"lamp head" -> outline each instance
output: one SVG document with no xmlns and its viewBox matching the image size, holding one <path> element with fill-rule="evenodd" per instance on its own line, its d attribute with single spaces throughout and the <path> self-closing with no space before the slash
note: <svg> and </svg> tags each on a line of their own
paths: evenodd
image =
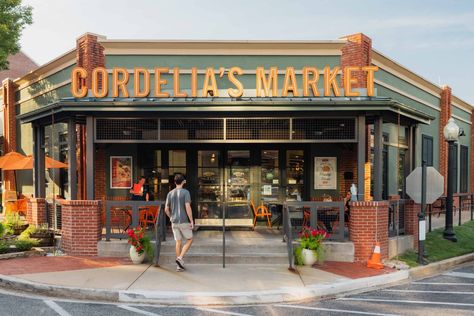
<svg viewBox="0 0 474 316">
<path fill-rule="evenodd" d="M 455 123 L 454 119 L 451 117 L 446 125 L 443 130 L 443 133 L 446 141 L 457 141 L 460 135 L 460 130 L 459 126 Z"/>
</svg>

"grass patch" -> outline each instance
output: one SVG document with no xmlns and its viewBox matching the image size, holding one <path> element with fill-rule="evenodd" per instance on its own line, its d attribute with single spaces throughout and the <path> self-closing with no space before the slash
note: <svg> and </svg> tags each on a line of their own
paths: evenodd
<svg viewBox="0 0 474 316">
<path fill-rule="evenodd" d="M 426 260 L 429 262 L 434 262 L 474 252 L 474 221 L 470 221 L 460 226 L 455 226 L 454 229 L 458 241 L 456 243 L 447 240 L 443 238 L 443 234 L 444 228 L 440 228 L 426 234 L 425 248 L 428 254 Z M 417 253 L 414 251 L 408 251 L 398 258 L 406 263 L 411 267 L 414 267 L 418 265 L 417 260 Z"/>
</svg>

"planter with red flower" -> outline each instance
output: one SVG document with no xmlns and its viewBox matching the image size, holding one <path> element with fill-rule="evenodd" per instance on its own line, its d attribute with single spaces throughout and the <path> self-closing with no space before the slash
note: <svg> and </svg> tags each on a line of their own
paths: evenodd
<svg viewBox="0 0 474 316">
<path fill-rule="evenodd" d="M 324 257 L 324 249 L 323 240 L 329 236 L 325 230 L 321 229 L 312 229 L 309 227 L 304 227 L 299 235 L 299 241 L 300 245 L 295 250 L 295 263 L 298 265 L 307 265 L 311 266 L 318 261 L 322 261 Z"/>
<path fill-rule="evenodd" d="M 130 250 L 130 258 L 134 264 L 141 264 L 144 260 L 146 255 L 150 261 L 153 259 L 154 254 L 150 239 L 145 233 L 143 228 L 138 227 L 136 228 L 132 228 L 127 230 L 128 239 L 128 243 L 131 245 Z"/>
</svg>

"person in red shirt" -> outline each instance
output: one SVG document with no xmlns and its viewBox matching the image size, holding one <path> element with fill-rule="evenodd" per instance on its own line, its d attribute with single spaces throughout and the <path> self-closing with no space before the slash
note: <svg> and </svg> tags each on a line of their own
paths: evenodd
<svg viewBox="0 0 474 316">
<path fill-rule="evenodd" d="M 146 189 L 145 191 L 145 186 L 146 178 L 143 176 L 141 176 L 137 183 L 136 182 L 130 190 L 131 195 L 132 193 L 132 200 L 150 201 L 149 200 L 149 194 Z"/>
</svg>

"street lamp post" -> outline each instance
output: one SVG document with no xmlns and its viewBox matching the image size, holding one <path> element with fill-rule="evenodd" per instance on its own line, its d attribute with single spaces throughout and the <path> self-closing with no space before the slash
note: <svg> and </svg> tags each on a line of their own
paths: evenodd
<svg viewBox="0 0 474 316">
<path fill-rule="evenodd" d="M 455 122 L 453 118 L 449 118 L 448 122 L 443 131 L 445 139 L 448 143 L 448 160 L 447 183 L 446 212 L 445 229 L 443 233 L 443 237 L 448 240 L 455 242 L 458 242 L 453 229 L 453 197 L 454 181 L 456 181 L 455 166 L 455 143 L 459 138 L 460 132 L 460 128 Z"/>
</svg>

